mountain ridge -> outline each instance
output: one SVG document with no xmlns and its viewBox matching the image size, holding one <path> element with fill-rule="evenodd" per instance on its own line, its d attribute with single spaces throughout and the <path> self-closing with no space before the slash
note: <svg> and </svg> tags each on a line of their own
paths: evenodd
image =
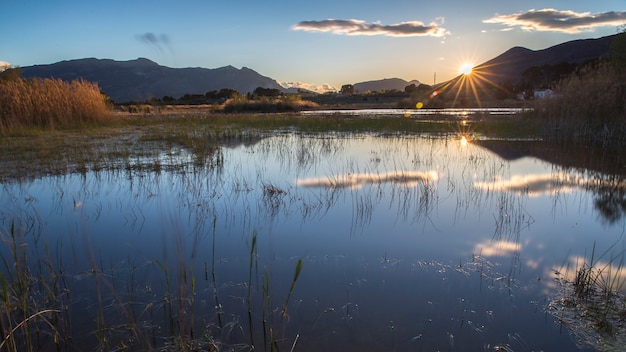
<svg viewBox="0 0 626 352">
<path fill-rule="evenodd" d="M 555 65 L 564 62 L 575 64 L 582 64 L 591 60 L 608 57 L 610 54 L 610 46 L 612 41 L 618 34 L 598 38 L 584 39 L 578 39 L 562 43 L 546 48 L 538 50 L 534 50 L 519 46 L 514 46 L 501 54 L 477 66 L 473 69 L 496 84 L 508 82 L 513 84 L 517 84 L 521 82 L 523 73 L 527 68 L 546 65 Z"/>
<path fill-rule="evenodd" d="M 277 89 L 286 93 L 298 92 L 299 88 L 319 92 L 319 86 L 325 92 L 337 91 L 333 87 L 326 85 L 321 86 L 305 83 L 281 83 L 269 77 L 264 76 L 247 67 L 238 69 L 231 65 L 211 69 L 199 67 L 173 68 L 161 65 L 149 59 L 141 57 L 133 60 L 121 61 L 106 59 L 90 58 L 60 61 L 56 63 L 21 67 L 22 74 L 25 78 L 38 77 L 42 78 L 51 77 L 67 80 L 71 80 L 80 78 L 97 83 L 102 91 L 117 102 L 134 101 L 142 101 L 167 96 L 180 97 L 186 94 L 204 94 L 210 91 L 227 88 L 236 90 L 242 94 L 252 92 L 258 87 Z M 573 40 L 555 45 L 544 49 L 534 50 L 519 46 L 514 46 L 501 54 L 475 67 L 474 70 L 487 80 L 495 84 L 509 83 L 514 84 L 520 83 L 525 70 L 534 66 L 553 65 L 565 62 L 579 64 L 598 58 L 607 57 L 610 53 L 610 43 L 618 34 L 598 38 Z M 405 87 L 411 84 L 420 85 L 418 80 L 407 81 L 400 78 L 386 78 L 378 80 L 353 83 L 356 92 L 363 93 L 370 91 L 393 90 L 403 91 Z"/>
<path fill-rule="evenodd" d="M 27 78 L 38 77 L 42 78 L 51 77 L 66 80 L 72 80 L 80 78 L 98 83 L 101 90 L 110 97 L 117 102 L 134 101 L 140 101 L 167 96 L 180 97 L 186 94 L 204 94 L 209 91 L 227 88 L 236 90 L 243 94 L 254 91 L 258 87 L 284 90 L 278 82 L 255 71 L 246 67 L 238 69 L 230 65 L 212 69 L 198 67 L 172 68 L 164 66 L 145 58 L 122 61 L 117 61 L 110 59 L 85 58 L 85 59 L 66 60 L 51 64 L 29 66 L 21 68 L 23 77 Z"/>
</svg>

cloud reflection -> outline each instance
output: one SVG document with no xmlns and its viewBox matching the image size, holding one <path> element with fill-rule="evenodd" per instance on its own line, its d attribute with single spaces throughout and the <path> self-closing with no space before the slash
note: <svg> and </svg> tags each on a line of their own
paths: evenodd
<svg viewBox="0 0 626 352">
<path fill-rule="evenodd" d="M 423 172 L 415 171 L 395 171 L 380 174 L 368 173 L 354 174 L 352 173 L 330 177 L 297 179 L 295 184 L 301 187 L 307 187 L 339 188 L 349 188 L 356 189 L 361 188 L 367 184 L 376 184 L 389 183 L 407 186 L 414 186 L 420 183 L 426 183 L 434 181 L 438 179 L 438 174 L 434 171 Z"/>
<path fill-rule="evenodd" d="M 498 241 L 488 241 L 476 244 L 474 249 L 474 253 L 480 253 L 481 256 L 486 257 L 491 257 L 498 256 L 503 257 L 512 254 L 520 252 L 522 247 L 520 243 L 511 241 L 502 240 Z"/>
<path fill-rule="evenodd" d="M 612 262 L 608 262 L 603 260 L 596 260 L 593 264 L 590 274 L 595 284 L 600 285 L 599 288 L 602 288 L 602 285 L 608 286 L 623 293 L 626 293 L 626 271 L 624 265 L 618 259 Z M 589 259 L 582 256 L 572 255 L 567 260 L 565 265 L 559 269 L 547 268 L 544 271 L 544 277 L 552 277 L 556 275 L 556 277 L 566 282 L 573 283 L 575 282 L 580 269 L 584 267 L 589 271 Z M 554 289 L 559 287 L 558 282 L 553 281 L 549 283 L 546 281 L 547 289 Z"/>
<path fill-rule="evenodd" d="M 499 179 L 492 182 L 475 182 L 474 186 L 479 189 L 487 190 L 506 191 L 510 191 L 522 194 L 527 194 L 533 196 L 537 196 L 545 194 L 553 194 L 561 192 L 571 192 L 573 189 L 581 186 L 578 180 L 551 174 L 533 174 L 521 176 L 515 175 L 507 180 Z"/>
</svg>

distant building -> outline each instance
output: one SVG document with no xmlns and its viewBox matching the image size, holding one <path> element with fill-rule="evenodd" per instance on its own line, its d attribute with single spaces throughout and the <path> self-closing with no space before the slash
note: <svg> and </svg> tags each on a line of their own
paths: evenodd
<svg viewBox="0 0 626 352">
<path fill-rule="evenodd" d="M 549 99 L 554 97 L 554 94 L 553 90 L 549 89 L 543 89 L 539 90 L 534 90 L 533 94 L 533 98 L 536 99 Z"/>
</svg>

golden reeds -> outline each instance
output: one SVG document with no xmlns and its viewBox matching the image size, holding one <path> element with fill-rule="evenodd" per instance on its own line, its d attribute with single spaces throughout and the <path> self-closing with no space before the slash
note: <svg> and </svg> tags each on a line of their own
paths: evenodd
<svg viewBox="0 0 626 352">
<path fill-rule="evenodd" d="M 46 79 L 20 79 L 0 81 L 0 132 L 32 126 L 50 128 L 71 126 L 100 121 L 110 116 L 110 111 L 106 102 L 106 97 L 101 93 L 97 84 L 83 80 L 75 80 L 71 82 L 48 78 Z"/>
</svg>

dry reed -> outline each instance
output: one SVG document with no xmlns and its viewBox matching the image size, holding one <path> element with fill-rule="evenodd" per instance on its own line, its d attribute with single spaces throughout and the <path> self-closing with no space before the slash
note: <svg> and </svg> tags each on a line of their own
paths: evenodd
<svg viewBox="0 0 626 352">
<path fill-rule="evenodd" d="M 110 117 L 110 111 L 106 102 L 106 97 L 101 93 L 97 84 L 83 80 L 75 80 L 71 82 L 47 78 L 49 79 L 20 79 L 0 81 L 0 132 L 5 132 L 26 127 L 36 127 L 49 128 L 75 126 L 101 121 Z"/>
<path fill-rule="evenodd" d="M 623 133 L 626 128 L 626 70 L 608 62 L 599 62 L 584 67 L 576 73 L 559 82 L 556 88 L 557 96 L 553 98 L 538 101 L 535 111 L 542 121 L 548 135 L 557 134 L 562 138 L 566 136 L 580 142 L 623 143 Z"/>
</svg>

